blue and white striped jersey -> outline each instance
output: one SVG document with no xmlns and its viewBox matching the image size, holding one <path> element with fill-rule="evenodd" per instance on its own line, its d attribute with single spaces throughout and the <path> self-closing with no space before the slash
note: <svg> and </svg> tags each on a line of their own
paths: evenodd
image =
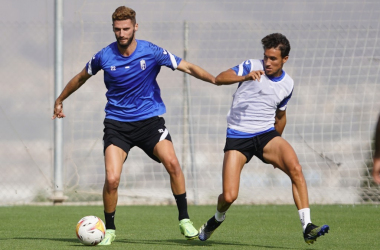
<svg viewBox="0 0 380 250">
<path fill-rule="evenodd" d="M 242 138 L 251 137 L 274 129 L 276 109 L 285 110 L 287 106 L 287 103 L 291 97 L 294 84 L 293 80 L 284 70 L 280 77 L 270 78 L 266 75 L 262 75 L 260 81 L 247 81 L 241 82 L 233 96 L 233 101 L 229 112 L 227 116 L 227 137 L 234 138 Z M 264 70 L 263 64 L 263 60 L 250 59 L 232 68 L 239 76 L 247 75 L 249 72 L 259 70 Z"/>
<path fill-rule="evenodd" d="M 101 68 L 104 72 L 104 81 L 107 89 L 106 96 L 108 101 L 105 108 L 106 118 L 124 122 L 130 122 L 142 120 L 155 116 L 161 115 L 166 112 L 166 108 L 162 100 L 160 93 L 160 89 L 157 83 L 156 78 L 162 66 L 166 66 L 175 70 L 182 59 L 174 55 L 162 48 L 147 41 L 141 40 L 137 40 L 137 46 L 135 50 L 130 56 L 126 57 L 120 54 L 117 45 L 117 41 L 98 51 L 86 65 L 87 73 L 94 76 Z"/>
</svg>

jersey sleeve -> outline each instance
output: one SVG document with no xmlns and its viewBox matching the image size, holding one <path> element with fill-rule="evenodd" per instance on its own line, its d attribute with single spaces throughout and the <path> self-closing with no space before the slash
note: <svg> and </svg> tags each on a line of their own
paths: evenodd
<svg viewBox="0 0 380 250">
<path fill-rule="evenodd" d="M 252 64 L 251 60 L 247 60 L 232 68 L 231 69 L 235 71 L 236 75 L 240 76 L 244 76 L 250 73 L 251 72 Z"/>
<path fill-rule="evenodd" d="M 102 69 L 101 60 L 101 58 L 102 50 L 100 51 L 94 55 L 86 65 L 86 69 L 88 74 L 92 75 L 96 75 L 97 72 Z"/>
<path fill-rule="evenodd" d="M 150 48 L 151 48 L 154 55 L 155 59 L 158 64 L 159 65 L 168 67 L 174 70 L 177 68 L 182 59 L 183 58 L 181 58 L 158 46 L 154 44 L 150 43 Z"/>
<path fill-rule="evenodd" d="M 281 102 L 277 107 L 278 109 L 282 111 L 286 110 L 288 101 L 289 101 L 292 95 L 293 91 L 293 88 L 291 92 L 291 93 L 281 101 Z"/>
</svg>

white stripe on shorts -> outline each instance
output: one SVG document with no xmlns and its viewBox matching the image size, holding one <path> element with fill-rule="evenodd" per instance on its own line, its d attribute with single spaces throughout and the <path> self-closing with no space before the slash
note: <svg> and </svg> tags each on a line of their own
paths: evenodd
<svg viewBox="0 0 380 250">
<path fill-rule="evenodd" d="M 164 140 L 167 136 L 168 135 L 168 131 L 166 128 L 161 136 L 159 141 L 160 141 Z"/>
</svg>

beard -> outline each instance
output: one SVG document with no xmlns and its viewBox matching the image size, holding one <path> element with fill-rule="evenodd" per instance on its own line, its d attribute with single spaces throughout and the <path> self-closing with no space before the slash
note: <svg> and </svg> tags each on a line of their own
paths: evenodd
<svg viewBox="0 0 380 250">
<path fill-rule="evenodd" d="M 266 75 L 269 76 L 273 77 L 279 73 L 281 71 L 282 73 L 282 70 L 277 70 L 279 71 L 273 72 L 270 74 L 266 71 L 265 72 Z"/>
<path fill-rule="evenodd" d="M 121 44 L 121 43 L 117 37 L 116 39 L 118 44 L 121 48 L 126 49 L 129 47 L 132 42 L 134 38 L 135 31 L 134 30 L 132 36 L 128 39 L 126 44 Z"/>
</svg>

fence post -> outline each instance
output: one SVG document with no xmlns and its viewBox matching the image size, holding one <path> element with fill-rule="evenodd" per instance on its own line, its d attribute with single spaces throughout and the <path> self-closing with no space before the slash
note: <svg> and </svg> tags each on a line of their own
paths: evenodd
<svg viewBox="0 0 380 250">
<path fill-rule="evenodd" d="M 61 204 L 68 198 L 63 195 L 63 177 L 62 173 L 63 167 L 63 123 L 62 119 L 54 119 L 54 189 L 53 196 L 50 197 L 50 200 L 52 200 L 54 205 Z M 63 87 L 63 21 L 63 0 L 55 0 L 55 49 L 54 47 L 55 53 L 54 63 L 55 69 L 55 99 L 59 96 L 62 91 Z"/>
</svg>

